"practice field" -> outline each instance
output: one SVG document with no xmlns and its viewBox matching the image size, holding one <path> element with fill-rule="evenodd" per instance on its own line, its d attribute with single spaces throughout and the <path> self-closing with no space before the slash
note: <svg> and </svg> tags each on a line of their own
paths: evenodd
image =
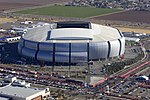
<svg viewBox="0 0 150 100">
<path fill-rule="evenodd" d="M 67 17 L 71 17 L 84 18 L 89 17 L 102 15 L 112 13 L 122 11 L 118 9 L 111 9 L 97 8 L 83 7 L 79 7 L 63 6 L 50 6 L 48 7 L 39 8 L 26 10 L 16 12 L 16 13 L 27 14 L 42 15 L 56 16 Z"/>
</svg>

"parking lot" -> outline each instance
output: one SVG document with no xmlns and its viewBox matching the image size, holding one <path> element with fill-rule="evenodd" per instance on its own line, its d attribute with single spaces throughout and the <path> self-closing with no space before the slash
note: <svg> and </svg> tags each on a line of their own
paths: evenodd
<svg viewBox="0 0 150 100">
<path fill-rule="evenodd" d="M 27 65 L 32 66 L 34 66 L 33 69 L 38 70 L 39 64 L 41 64 L 37 61 L 29 59 L 22 58 L 22 57 L 18 55 L 17 50 L 17 46 L 18 42 L 12 42 L 10 43 L 1 43 L 0 47 L 1 51 L 0 50 L 1 58 L 1 63 L 6 64 L 18 64 L 23 66 Z M 88 70 L 87 64 L 82 64 L 82 63 L 75 66 L 71 66 L 70 73 L 69 72 L 69 66 L 64 66 L 60 64 L 59 65 L 54 67 L 54 72 L 56 72 L 60 74 L 61 75 L 68 76 L 68 74 L 70 74 L 69 76 L 76 79 L 87 81 L 89 82 L 89 79 L 85 80 L 86 72 L 87 74 Z M 110 59 L 98 61 L 94 61 L 93 65 L 90 65 L 90 74 L 93 76 L 105 77 L 105 71 L 103 70 L 104 64 L 109 64 L 121 61 L 123 59 L 116 58 L 112 58 L 114 59 Z M 132 48 L 127 46 L 125 53 L 125 59 L 130 59 L 136 57 L 140 52 L 141 54 L 141 48 L 138 46 L 132 47 Z M 52 66 L 47 64 L 45 64 L 45 66 L 48 70 L 46 71 L 52 73 Z M 1 49 L 4 48 L 4 50 Z M 133 52 L 136 51 L 138 52 Z"/>
<path fill-rule="evenodd" d="M 139 87 L 135 89 L 133 93 L 131 93 L 131 95 L 139 97 L 143 99 L 144 100 L 149 100 L 150 98 L 150 89 Z"/>
<path fill-rule="evenodd" d="M 143 70 L 140 72 L 141 73 L 134 76 L 130 76 L 129 78 L 125 79 L 124 79 L 120 82 L 116 84 L 117 83 L 112 83 L 116 85 L 111 86 L 112 84 L 108 86 L 112 87 L 110 89 L 110 93 L 113 95 L 123 97 L 130 98 L 134 99 L 133 98 L 137 100 L 149 100 L 150 98 L 150 90 L 149 81 L 139 81 L 138 82 L 137 77 L 141 75 L 145 75 L 148 76 L 150 72 L 149 68 L 145 69 L 144 68 L 144 72 Z M 147 86 L 146 84 L 147 82 Z"/>
<path fill-rule="evenodd" d="M 126 80 L 123 81 L 112 88 L 111 87 L 112 92 L 121 94 L 121 95 L 125 94 L 123 95 L 128 95 L 132 93 L 132 90 L 133 92 L 135 88 L 138 87 L 137 82 Z"/>
<path fill-rule="evenodd" d="M 38 85 L 42 86 L 46 86 L 53 87 L 59 89 L 65 90 L 69 95 L 77 95 L 84 100 L 82 96 L 84 95 L 84 98 L 93 98 L 93 97 L 96 93 L 101 92 L 99 88 L 100 87 L 84 89 L 84 82 L 86 82 L 90 80 L 85 78 L 88 76 L 91 77 L 96 76 L 105 78 L 107 73 L 106 74 L 106 70 L 103 69 L 105 64 L 110 65 L 114 65 L 111 67 L 119 68 L 116 66 L 121 66 L 117 63 L 120 62 L 136 58 L 138 55 L 142 53 L 141 47 L 139 45 L 135 45 L 131 47 L 130 45 L 126 45 L 125 55 L 123 59 L 116 57 L 97 61 L 93 61 L 93 65 L 90 65 L 90 75 L 86 73 L 88 70 L 87 63 L 80 63 L 76 65 L 77 66 L 72 65 L 70 70 L 69 71 L 69 66 L 64 64 L 58 64 L 58 65 L 54 67 L 54 72 L 52 72 L 52 67 L 49 62 L 45 64 L 44 67 L 40 67 L 39 62 L 31 59 L 27 59 L 22 57 L 18 55 L 17 51 L 17 47 L 18 43 L 17 41 L 13 42 L 7 42 L 9 43 L 1 42 L 0 45 L 0 55 L 1 61 L 0 71 L 1 75 L 0 75 L 2 78 L 9 74 L 17 76 L 20 79 L 26 80 L 28 82 L 32 83 L 36 86 Z M 125 80 L 115 78 L 117 79 L 112 81 L 110 79 L 107 83 L 108 85 L 113 86 L 110 90 L 112 93 L 122 95 L 128 96 L 132 97 L 133 96 L 137 97 L 137 92 L 140 96 L 145 95 L 145 97 L 149 98 L 149 93 L 148 93 L 144 91 L 149 91 L 148 89 L 144 90 L 141 90 L 144 88 L 137 88 L 138 86 L 137 82 L 131 79 L 129 79 Z M 8 28 L 11 28 L 15 26 L 22 27 L 30 27 L 30 25 L 21 25 L 19 20 L 18 22 L 12 23 L 7 23 L 2 26 L 5 27 L 8 25 Z M 106 97 L 101 97 L 105 100 L 109 100 L 109 98 L 111 98 L 110 100 L 121 100 L 120 98 L 109 96 L 104 96 Z M 95 99 L 100 99 L 101 96 L 95 96 L 94 100 Z M 89 97 L 85 95 L 87 95 L 92 95 Z M 34 22 L 35 25 L 38 22 Z M 122 80 L 121 84 L 120 82 L 119 84 L 120 80 Z M 114 84 L 118 84 L 114 86 L 113 87 Z M 143 97 L 138 97 L 141 98 Z"/>
<path fill-rule="evenodd" d="M 132 59 L 138 56 L 138 54 L 143 53 L 140 51 L 142 51 L 140 46 L 133 46 L 135 47 L 131 46 L 133 47 L 129 46 L 126 46 L 125 55 L 124 60 L 128 59 Z"/>
</svg>

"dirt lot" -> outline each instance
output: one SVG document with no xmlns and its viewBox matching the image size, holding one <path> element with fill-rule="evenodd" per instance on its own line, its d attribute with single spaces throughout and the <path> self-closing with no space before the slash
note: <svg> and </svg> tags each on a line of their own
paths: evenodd
<svg viewBox="0 0 150 100">
<path fill-rule="evenodd" d="M 28 4 L 16 3 L 4 3 L 0 2 L 0 8 L 1 12 L 3 10 L 15 9 L 16 8 L 25 7 L 36 6 L 32 4 Z"/>
<path fill-rule="evenodd" d="M 116 27 L 123 32 L 133 32 L 137 33 L 135 32 L 140 33 L 145 33 L 150 34 L 150 30 L 146 29 L 142 29 L 134 28 L 130 28 L 120 27 Z"/>
<path fill-rule="evenodd" d="M 14 22 L 18 20 L 11 18 L 0 18 L 0 24 L 6 23 L 9 22 Z"/>
<path fill-rule="evenodd" d="M 14 8 L 12 9 L 18 8 L 29 7 L 39 5 L 37 6 L 42 5 L 56 3 L 60 3 L 69 1 L 71 0 L 0 0 L 0 10 L 6 10 L 10 9 Z"/>
<path fill-rule="evenodd" d="M 144 23 L 150 23 L 150 12 L 148 11 L 125 11 L 127 12 L 123 12 L 107 15 L 103 16 L 95 17 L 93 19 L 108 20 L 123 21 L 137 22 Z"/>
</svg>

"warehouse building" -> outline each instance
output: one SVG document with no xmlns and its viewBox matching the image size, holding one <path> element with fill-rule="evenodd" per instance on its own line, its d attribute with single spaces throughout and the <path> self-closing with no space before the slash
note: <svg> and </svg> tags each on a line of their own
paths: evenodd
<svg viewBox="0 0 150 100">
<path fill-rule="evenodd" d="M 50 95 L 50 93 L 48 89 L 41 90 L 33 88 L 29 88 L 16 86 L 9 85 L 7 86 L 1 87 L 0 90 L 0 98 L 4 98 L 4 100 L 6 99 L 7 100 L 43 100 L 45 97 L 45 100 L 46 100 L 47 97 L 46 96 Z"/>
<path fill-rule="evenodd" d="M 30 87 L 30 83 L 27 83 L 23 80 L 18 80 L 16 77 L 8 76 L 4 78 L 0 83 L 0 100 L 48 100 L 46 99 L 50 98 L 50 93 L 49 88 L 43 89 L 41 89 Z"/>
</svg>

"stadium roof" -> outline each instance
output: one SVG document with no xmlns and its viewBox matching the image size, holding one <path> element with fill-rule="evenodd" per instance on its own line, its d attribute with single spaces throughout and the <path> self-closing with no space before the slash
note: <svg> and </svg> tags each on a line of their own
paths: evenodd
<svg viewBox="0 0 150 100">
<path fill-rule="evenodd" d="M 91 23 L 90 22 L 76 21 L 66 21 L 62 22 L 57 22 L 57 28 L 84 28 L 91 29 Z"/>
<path fill-rule="evenodd" d="M 23 37 L 24 39 L 33 41 L 44 42 L 53 42 L 53 40 L 58 41 L 62 40 L 61 41 L 61 42 L 64 41 L 68 42 L 68 40 L 74 40 L 72 41 L 78 40 L 76 41 L 83 40 L 92 40 L 93 42 L 104 41 L 109 41 L 121 38 L 121 34 L 120 33 L 117 29 L 106 26 L 104 26 L 92 23 L 86 22 L 88 23 L 81 22 L 83 23 L 76 22 L 70 23 L 72 22 L 61 22 L 56 23 L 52 23 L 52 24 L 39 27 L 34 28 L 29 30 Z M 84 28 L 84 25 L 89 25 L 88 28 Z M 56 27 L 60 25 L 62 25 L 63 26 L 58 28 Z M 81 24 L 81 27 L 77 27 L 80 26 Z M 69 26 L 70 25 L 72 26 Z"/>
<path fill-rule="evenodd" d="M 77 39 L 82 39 L 80 40 L 85 39 L 92 39 L 93 37 L 93 31 L 91 30 L 80 28 L 76 29 L 78 28 L 63 28 L 59 29 L 55 29 L 51 31 L 50 39 L 55 39 L 55 40 L 59 39 L 57 40 L 62 39 L 60 40 L 66 39 L 70 39 L 68 40 L 72 39 L 70 40 Z"/>
</svg>

